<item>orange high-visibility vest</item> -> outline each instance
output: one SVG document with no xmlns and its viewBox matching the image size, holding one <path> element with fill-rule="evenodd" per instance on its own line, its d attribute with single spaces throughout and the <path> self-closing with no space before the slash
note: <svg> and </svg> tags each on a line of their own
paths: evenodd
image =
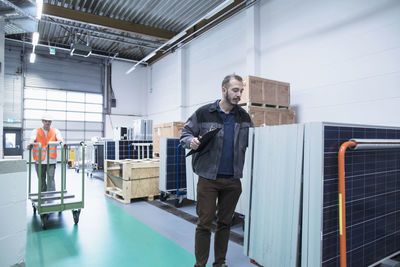
<svg viewBox="0 0 400 267">
<path fill-rule="evenodd" d="M 56 131 L 52 128 L 50 128 L 46 136 L 43 129 L 42 128 L 38 128 L 36 130 L 37 132 L 37 136 L 35 140 L 35 142 L 40 142 L 42 146 L 41 158 L 41 162 L 42 161 L 46 159 L 47 146 L 49 142 L 57 141 L 56 135 Z M 32 151 L 33 157 L 35 161 L 38 161 L 39 157 L 39 147 L 38 145 L 34 145 L 32 149 Z M 49 149 L 49 157 L 55 159 L 53 158 L 57 158 L 57 147 L 55 146 L 50 146 Z"/>
</svg>

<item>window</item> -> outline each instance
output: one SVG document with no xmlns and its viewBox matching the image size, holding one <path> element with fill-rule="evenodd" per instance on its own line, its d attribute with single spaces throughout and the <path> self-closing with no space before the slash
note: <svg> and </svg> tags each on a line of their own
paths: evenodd
<svg viewBox="0 0 400 267">
<path fill-rule="evenodd" d="M 50 111 L 55 120 L 80 121 L 103 122 L 103 95 L 98 94 L 79 92 L 61 91 L 63 90 L 38 89 L 26 88 L 24 92 L 24 110 L 25 108 L 24 117 L 27 119 L 40 119 L 42 115 L 45 111 Z"/>
<path fill-rule="evenodd" d="M 89 140 L 93 136 L 102 136 L 103 126 L 103 96 L 99 94 L 80 92 L 74 92 L 62 90 L 25 88 L 24 93 L 24 109 L 25 131 L 30 132 L 33 128 L 31 127 L 38 127 L 38 120 L 40 120 L 44 112 L 49 112 L 53 118 L 53 126 L 59 129 L 63 134 L 64 139 L 68 142 L 73 142 L 85 140 Z M 77 124 L 81 125 L 78 132 L 76 127 L 69 127 Z"/>
</svg>

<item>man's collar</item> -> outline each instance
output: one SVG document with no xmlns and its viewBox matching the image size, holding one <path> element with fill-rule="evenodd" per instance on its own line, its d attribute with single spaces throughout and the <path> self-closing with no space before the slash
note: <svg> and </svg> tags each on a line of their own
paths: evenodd
<svg viewBox="0 0 400 267">
<path fill-rule="evenodd" d="M 216 101 L 216 107 L 219 112 L 222 112 L 226 114 L 221 108 L 219 104 L 221 100 L 220 99 Z M 230 110 L 228 114 L 235 114 L 237 109 L 237 105 L 234 105 L 232 109 L 233 110 Z"/>
</svg>

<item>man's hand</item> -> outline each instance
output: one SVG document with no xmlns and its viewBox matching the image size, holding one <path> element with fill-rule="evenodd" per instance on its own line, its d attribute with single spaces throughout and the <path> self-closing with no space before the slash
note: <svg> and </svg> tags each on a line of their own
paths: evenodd
<svg viewBox="0 0 400 267">
<path fill-rule="evenodd" d="M 190 144 L 190 148 L 194 150 L 197 150 L 201 142 L 200 143 L 201 137 L 200 135 L 198 138 L 196 137 L 191 140 Z"/>
</svg>

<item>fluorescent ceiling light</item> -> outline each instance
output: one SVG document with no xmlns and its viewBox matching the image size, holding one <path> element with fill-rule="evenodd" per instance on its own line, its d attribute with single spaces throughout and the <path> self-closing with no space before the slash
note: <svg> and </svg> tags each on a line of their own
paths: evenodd
<svg viewBox="0 0 400 267">
<path fill-rule="evenodd" d="M 169 40 L 166 44 L 171 44 L 178 40 L 182 37 L 188 32 L 184 31 L 182 32 L 181 32 L 173 37 L 173 38 Z"/>
<path fill-rule="evenodd" d="M 37 17 L 40 21 L 42 15 L 43 5 L 43 0 L 36 0 L 36 19 Z"/>
<path fill-rule="evenodd" d="M 134 70 L 135 70 L 135 69 L 137 65 L 136 63 L 134 66 L 129 69 L 126 73 L 127 74 L 128 74 Z"/>
<path fill-rule="evenodd" d="M 36 55 L 33 51 L 30 55 L 30 63 L 34 63 L 36 58 Z"/>
<path fill-rule="evenodd" d="M 35 46 L 38 44 L 39 37 L 39 33 L 38 32 L 34 32 L 32 38 L 32 45 Z"/>
<path fill-rule="evenodd" d="M 143 59 L 142 60 L 142 61 L 146 61 L 155 56 L 156 54 L 156 52 L 153 52 L 148 55 Z"/>
<path fill-rule="evenodd" d="M 227 0 L 225 1 L 211 11 L 205 15 L 204 19 L 208 19 L 210 18 L 223 9 L 235 1 L 233 0 Z"/>
</svg>

